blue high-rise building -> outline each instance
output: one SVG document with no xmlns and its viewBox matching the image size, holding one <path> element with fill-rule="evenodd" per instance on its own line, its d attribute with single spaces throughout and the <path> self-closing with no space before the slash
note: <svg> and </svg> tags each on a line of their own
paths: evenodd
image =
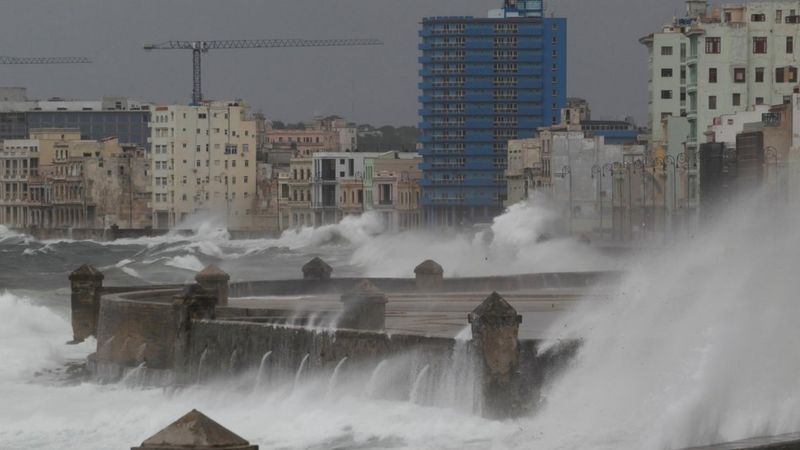
<svg viewBox="0 0 800 450">
<path fill-rule="evenodd" d="M 458 226 L 487 222 L 502 212 L 506 193 L 507 140 L 535 137 L 538 128 L 560 122 L 560 110 L 566 105 L 566 19 L 545 18 L 542 0 L 505 0 L 503 8 L 490 11 L 487 18 L 459 17 L 433 17 L 423 19 L 420 35 L 421 91 L 421 152 L 423 156 L 422 205 L 427 226 Z"/>
</svg>

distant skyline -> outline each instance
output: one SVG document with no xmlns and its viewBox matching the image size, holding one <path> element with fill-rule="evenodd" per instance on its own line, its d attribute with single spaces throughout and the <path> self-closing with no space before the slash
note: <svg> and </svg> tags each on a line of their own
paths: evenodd
<svg viewBox="0 0 800 450">
<path fill-rule="evenodd" d="M 500 6 L 502 0 L 314 0 L 303 2 L 284 0 L 168 0 L 164 1 L 128 0 L 0 0 L 4 14 L 0 17 L 1 56 L 87 56 L 95 62 L 91 65 L 14 66 L 0 64 L 0 86 L 26 86 L 31 98 L 59 97 L 92 100 L 107 95 L 133 97 L 160 103 L 188 103 L 191 95 L 191 51 L 143 51 L 143 44 L 174 40 L 260 38 L 308 38 L 376 37 L 384 41 L 383 47 L 218 50 L 203 55 L 203 90 L 206 98 L 243 98 L 269 118 L 291 122 L 311 119 L 315 115 L 339 114 L 359 123 L 402 125 L 417 125 L 418 37 L 419 21 L 425 16 L 450 15 L 484 16 L 487 10 Z M 657 29 L 684 10 L 683 0 L 548 0 L 548 12 L 568 19 L 568 96 L 587 98 L 597 118 L 621 118 L 630 114 L 643 126 L 647 117 L 647 52 L 637 39 Z"/>
</svg>

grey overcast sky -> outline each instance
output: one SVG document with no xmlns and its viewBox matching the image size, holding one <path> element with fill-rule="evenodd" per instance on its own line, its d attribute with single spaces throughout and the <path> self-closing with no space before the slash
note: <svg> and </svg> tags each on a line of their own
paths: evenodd
<svg viewBox="0 0 800 450">
<path fill-rule="evenodd" d="M 79 55 L 91 57 L 93 65 L 0 66 L 0 85 L 29 87 L 29 96 L 41 99 L 55 96 L 80 99 L 96 99 L 104 95 L 129 96 L 162 103 L 188 103 L 191 92 L 191 54 L 187 51 L 143 51 L 142 44 L 176 39 L 305 38 L 376 37 L 386 42 L 383 47 L 223 50 L 204 54 L 203 89 L 206 98 L 242 98 L 271 118 L 289 121 L 307 120 L 316 114 L 339 114 L 362 123 L 408 125 L 417 123 L 418 31 L 420 18 L 435 15 L 463 15 L 484 16 L 487 10 L 498 6 L 502 0 L 15 0 L 0 0 L 0 55 L 19 56 Z M 647 108 L 647 54 L 637 40 L 683 12 L 683 0 L 548 0 L 548 12 L 568 18 L 568 95 L 588 98 L 596 117 L 615 118 L 631 115 L 644 122 Z"/>
</svg>

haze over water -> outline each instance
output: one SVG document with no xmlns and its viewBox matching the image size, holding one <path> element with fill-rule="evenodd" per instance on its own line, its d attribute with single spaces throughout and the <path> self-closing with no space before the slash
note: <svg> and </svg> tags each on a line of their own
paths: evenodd
<svg viewBox="0 0 800 450">
<path fill-rule="evenodd" d="M 498 448 L 591 449 L 653 449 L 674 448 L 800 430 L 800 351 L 795 343 L 800 341 L 797 264 L 800 234 L 792 225 L 799 219 L 793 212 L 780 217 L 756 207 L 757 199 L 727 216 L 708 232 L 677 240 L 661 250 L 620 262 L 573 240 L 557 239 L 536 243 L 541 233 L 551 233 L 556 216 L 539 206 L 518 204 L 494 222 L 491 233 L 444 235 L 420 233 L 386 234 L 374 216 L 346 220 L 338 225 L 286 233 L 279 239 L 230 241 L 224 231 L 207 224 L 191 237 L 170 236 L 108 243 L 34 240 L 0 228 L 0 318 L 0 449 L 125 449 L 137 444 L 189 410 L 197 408 L 263 449 L 389 448 L 426 449 Z M 415 265 L 430 257 L 443 264 L 448 276 L 625 268 L 629 272 L 608 302 L 584 304 L 551 331 L 553 338 L 582 338 L 583 346 L 568 370 L 545 391 L 546 405 L 534 415 L 505 423 L 477 418 L 453 399 L 459 392 L 410 401 L 392 390 L 393 367 L 407 362 L 398 357 L 380 368 L 342 365 L 339 375 L 321 374 L 273 380 L 264 388 L 254 389 L 254 372 L 225 382 L 179 390 L 145 388 L 131 382 L 107 385 L 68 383 L 62 369 L 69 361 L 80 361 L 96 348 L 94 341 L 67 347 L 70 338 L 68 273 L 85 262 L 102 269 L 108 285 L 186 282 L 208 263 L 219 264 L 235 280 L 299 278 L 301 264 L 319 255 L 334 267 L 334 276 L 410 276 Z"/>
</svg>

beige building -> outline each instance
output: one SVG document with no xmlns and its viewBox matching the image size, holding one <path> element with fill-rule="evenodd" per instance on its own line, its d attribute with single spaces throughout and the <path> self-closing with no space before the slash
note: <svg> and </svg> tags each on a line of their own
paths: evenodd
<svg viewBox="0 0 800 450">
<path fill-rule="evenodd" d="M 274 129 L 266 131 L 266 140 L 269 147 L 270 151 L 289 150 L 294 151 L 295 156 L 309 158 L 314 154 L 320 152 L 340 152 L 339 135 L 336 131 L 323 129 L 311 129 Z"/>
<path fill-rule="evenodd" d="M 20 227 L 63 228 L 107 228 L 114 224 L 124 228 L 141 228 L 150 225 L 150 183 L 149 161 L 144 150 L 135 146 L 120 145 L 116 138 L 94 141 L 80 140 L 76 130 L 34 130 L 30 135 L 43 139 L 5 140 L 0 154 L 0 223 Z"/>
<path fill-rule="evenodd" d="M 288 221 L 282 224 L 284 229 L 289 228 L 294 228 L 314 225 L 314 216 L 311 206 L 312 158 L 293 158 L 290 163 L 288 176 L 281 181 L 286 186 L 287 196 L 286 200 L 282 207 L 288 215 Z"/>
<path fill-rule="evenodd" d="M 158 228 L 176 228 L 191 217 L 211 217 L 221 221 L 227 228 L 236 230 L 253 229 L 255 223 L 253 205 L 256 189 L 256 121 L 248 117 L 247 106 L 240 101 L 210 101 L 198 106 L 173 105 L 156 107 L 151 116 L 151 135 L 153 186 L 153 225 Z"/>
</svg>

